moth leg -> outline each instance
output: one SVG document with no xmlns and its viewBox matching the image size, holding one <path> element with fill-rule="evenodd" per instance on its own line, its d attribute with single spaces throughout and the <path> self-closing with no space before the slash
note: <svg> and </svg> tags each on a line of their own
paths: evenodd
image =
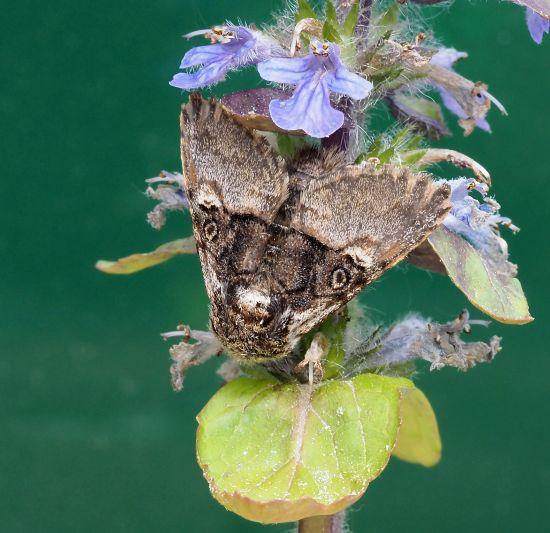
<svg viewBox="0 0 550 533">
<path fill-rule="evenodd" d="M 182 390 L 184 377 L 186 372 L 190 367 L 199 365 L 205 362 L 212 357 L 220 354 L 223 350 L 223 346 L 212 332 L 192 330 L 187 326 L 179 325 L 176 331 L 169 332 L 161 334 L 164 340 L 175 337 L 182 337 L 182 341 L 170 347 L 169 352 L 173 362 L 170 368 L 172 389 L 177 392 Z M 191 344 L 191 340 L 197 341 Z"/>
<path fill-rule="evenodd" d="M 322 378 L 323 373 L 321 361 L 327 356 L 330 346 L 327 338 L 322 333 L 318 332 L 315 335 L 309 347 L 304 356 L 304 359 L 296 366 L 296 370 L 300 370 L 308 366 L 308 381 L 311 387 L 313 385 L 315 374 Z"/>
</svg>

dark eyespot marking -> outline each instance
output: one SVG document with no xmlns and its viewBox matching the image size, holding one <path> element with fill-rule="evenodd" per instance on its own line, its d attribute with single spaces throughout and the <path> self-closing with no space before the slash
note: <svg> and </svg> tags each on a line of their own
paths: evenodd
<svg viewBox="0 0 550 533">
<path fill-rule="evenodd" d="M 332 272 L 331 277 L 331 285 L 334 290 L 338 290 L 342 289 L 349 283 L 350 279 L 350 274 L 346 269 L 342 268 L 337 268 Z"/>
<path fill-rule="evenodd" d="M 204 234 L 207 240 L 209 241 L 213 241 L 218 235 L 218 227 L 215 221 L 209 221 L 207 222 L 206 222 L 203 228 Z"/>
</svg>

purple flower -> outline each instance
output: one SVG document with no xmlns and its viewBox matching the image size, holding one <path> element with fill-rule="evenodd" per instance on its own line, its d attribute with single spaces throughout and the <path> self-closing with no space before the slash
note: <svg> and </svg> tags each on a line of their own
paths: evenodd
<svg viewBox="0 0 550 533">
<path fill-rule="evenodd" d="M 501 238 L 498 229 L 499 225 L 505 225 L 515 233 L 520 229 L 512 224 L 512 220 L 499 214 L 500 205 L 493 199 L 486 196 L 488 189 L 487 185 L 465 178 L 460 178 L 447 181 L 451 188 L 451 210 L 443 222 L 444 226 L 468 240 L 474 247 L 494 258 L 508 256 L 507 244 L 505 240 Z M 482 203 L 468 194 L 475 190 L 484 198 Z"/>
<path fill-rule="evenodd" d="M 350 72 L 342 63 L 338 46 L 332 43 L 323 43 L 312 41 L 309 56 L 297 58 L 275 58 L 258 64 L 258 70 L 262 78 L 268 81 L 286 84 L 297 85 L 291 97 L 285 100 L 272 100 L 269 107 L 271 118 L 277 126 L 285 130 L 302 130 L 310 136 L 318 138 L 325 138 L 343 126 L 344 114 L 331 106 L 330 92 L 346 95 L 356 100 L 364 99 L 368 96 L 373 86 L 371 82 L 357 74 Z"/>
<path fill-rule="evenodd" d="M 545 33 L 550 33 L 550 20 L 547 18 L 537 13 L 528 7 L 526 10 L 527 24 L 530 34 L 532 38 L 537 44 L 541 44 Z"/>
<path fill-rule="evenodd" d="M 453 70 L 454 63 L 461 59 L 468 57 L 467 53 L 448 48 L 449 49 L 440 49 L 431 59 L 431 63 L 449 70 Z M 461 119 L 468 119 L 468 115 L 458 102 L 451 92 L 439 84 L 432 82 L 435 87 L 438 91 L 446 108 Z M 485 131 L 491 132 L 491 128 L 488 122 L 485 118 L 476 119 L 476 126 Z M 487 92 L 481 92 L 475 97 L 479 99 L 479 104 L 483 104 L 486 98 L 493 99 Z"/>
<path fill-rule="evenodd" d="M 179 68 L 184 69 L 200 67 L 193 72 L 179 73 L 174 76 L 169 85 L 186 90 L 196 89 L 215 84 L 223 80 L 227 72 L 249 64 L 253 64 L 282 53 L 278 45 L 260 32 L 243 26 L 233 26 L 229 25 L 208 30 L 200 30 L 187 34 L 186 37 L 190 38 L 197 35 L 203 35 L 211 40 L 213 44 L 193 48 L 186 53 Z"/>
</svg>

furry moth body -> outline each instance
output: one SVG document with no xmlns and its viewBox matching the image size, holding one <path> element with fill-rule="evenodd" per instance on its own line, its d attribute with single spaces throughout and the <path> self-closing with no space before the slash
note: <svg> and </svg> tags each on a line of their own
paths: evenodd
<svg viewBox="0 0 550 533">
<path fill-rule="evenodd" d="M 292 166 L 279 157 L 264 139 L 235 122 L 217 102 L 204 100 L 195 93 L 182 109 L 181 119 L 183 171 L 195 238 L 211 307 L 210 318 L 211 328 L 231 355 L 241 360 L 269 360 L 289 354 L 300 337 L 312 329 L 421 243 L 442 220 L 450 208 L 448 185 L 436 185 L 428 174 L 412 174 L 406 169 L 388 166 L 377 169 L 372 165 L 344 165 L 335 154 L 323 158 L 311 153 Z"/>
</svg>

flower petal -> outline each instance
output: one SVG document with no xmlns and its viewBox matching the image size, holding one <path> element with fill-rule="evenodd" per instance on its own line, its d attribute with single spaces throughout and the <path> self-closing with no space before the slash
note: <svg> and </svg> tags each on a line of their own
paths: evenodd
<svg viewBox="0 0 550 533">
<path fill-rule="evenodd" d="M 438 50 L 438 52 L 431 57 L 430 63 L 434 64 L 447 69 L 452 69 L 453 65 L 459 60 L 468 57 L 468 54 L 465 52 L 458 51 L 452 48 L 443 48 Z"/>
<path fill-rule="evenodd" d="M 200 46 L 191 49 L 185 54 L 180 65 L 180 68 L 187 68 L 199 65 L 209 64 L 216 61 L 223 61 L 229 56 L 233 56 L 234 51 L 224 44 L 213 44 L 211 45 Z"/>
<path fill-rule="evenodd" d="M 320 138 L 327 137 L 342 126 L 344 121 L 343 113 L 333 108 L 330 103 L 329 90 L 324 80 L 319 80 L 314 77 L 298 86 L 292 96 L 286 100 L 273 100 L 270 104 L 270 114 L 276 125 L 283 129 L 290 130 L 302 130 L 312 137 Z"/>
<path fill-rule="evenodd" d="M 531 9 L 527 8 L 527 23 L 530 34 L 532 38 L 537 44 L 541 44 L 545 33 L 549 33 L 550 29 L 550 20 L 540 15 Z"/>
<path fill-rule="evenodd" d="M 492 130 L 490 125 L 486 119 L 478 119 L 476 122 L 476 126 L 484 131 L 489 132 L 487 133 L 492 133 Z"/>
<path fill-rule="evenodd" d="M 282 83 L 293 84 L 298 85 L 304 81 L 304 77 L 308 77 L 314 75 L 317 68 L 316 59 L 310 55 L 302 58 L 273 58 L 258 64 L 258 71 L 261 77 L 267 81 Z"/>
<path fill-rule="evenodd" d="M 498 225 L 505 225 L 515 232 L 519 230 L 508 217 L 499 214 L 500 205 L 494 199 L 486 197 L 488 189 L 487 185 L 463 178 L 446 181 L 451 186 L 451 210 L 443 222 L 444 226 L 451 231 L 460 235 L 466 239 L 477 249 L 482 251 L 495 260 L 508 257 L 507 242 L 499 236 Z M 474 190 L 480 193 L 483 198 L 483 203 L 469 195 Z M 512 264 L 506 263 L 510 268 L 514 268 Z"/>
<path fill-rule="evenodd" d="M 467 118 L 467 115 L 458 102 L 450 92 L 441 86 L 437 85 L 437 88 L 440 93 L 443 103 L 447 109 L 462 119 Z"/>
<path fill-rule="evenodd" d="M 366 98 L 369 94 L 373 87 L 372 83 L 366 79 L 356 74 L 349 71 L 345 67 L 341 67 L 336 69 L 333 73 L 327 73 L 325 76 L 327 84 L 330 90 L 336 93 L 344 94 L 354 99 L 359 100 Z"/>
<path fill-rule="evenodd" d="M 169 84 L 174 87 L 186 90 L 201 88 L 214 84 L 224 79 L 226 73 L 229 69 L 231 65 L 231 58 L 227 59 L 223 61 L 214 62 L 199 69 L 195 72 L 191 73 L 177 73 L 169 83 Z"/>
<path fill-rule="evenodd" d="M 186 53 L 180 65 L 182 69 L 201 66 L 196 72 L 180 73 L 175 76 L 169 85 L 188 90 L 208 86 L 223 80 L 226 72 L 230 69 L 235 69 L 248 64 L 255 63 L 279 51 L 275 41 L 257 31 L 250 30 L 242 26 L 228 26 L 223 28 L 223 33 L 219 36 L 222 41 L 214 44 L 193 48 Z M 206 34 L 205 30 L 201 30 L 188 35 Z"/>
</svg>

